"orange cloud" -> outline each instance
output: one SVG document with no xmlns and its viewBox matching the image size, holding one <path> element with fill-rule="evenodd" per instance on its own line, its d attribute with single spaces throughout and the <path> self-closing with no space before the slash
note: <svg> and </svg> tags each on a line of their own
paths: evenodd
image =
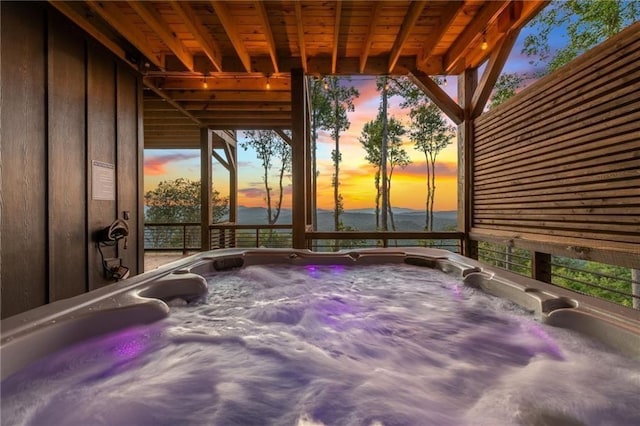
<svg viewBox="0 0 640 426">
<path fill-rule="evenodd" d="M 159 156 L 145 156 L 144 163 L 144 171 L 145 175 L 155 176 L 167 174 L 166 166 L 171 163 L 178 161 L 194 159 L 199 158 L 200 154 L 198 153 L 188 154 L 176 153 L 172 154 Z"/>
</svg>

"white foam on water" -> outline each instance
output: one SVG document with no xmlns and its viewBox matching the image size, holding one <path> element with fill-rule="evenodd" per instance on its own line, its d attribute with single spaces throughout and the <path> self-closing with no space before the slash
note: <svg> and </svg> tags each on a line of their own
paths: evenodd
<svg viewBox="0 0 640 426">
<path fill-rule="evenodd" d="M 35 364 L 2 383 L 2 424 L 96 424 L 343 425 L 578 425 L 639 425 L 640 360 L 627 359 L 575 333 L 541 324 L 518 306 L 462 285 L 461 281 L 438 271 L 409 265 L 394 264 L 362 267 L 326 266 L 301 267 L 255 266 L 211 276 L 208 298 L 192 305 L 172 307 L 171 317 L 151 326 L 131 329 L 70 348 Z"/>
</svg>

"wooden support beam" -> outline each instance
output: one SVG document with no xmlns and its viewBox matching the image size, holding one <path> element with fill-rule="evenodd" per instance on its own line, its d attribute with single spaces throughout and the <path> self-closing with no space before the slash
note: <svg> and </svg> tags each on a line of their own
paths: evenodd
<svg viewBox="0 0 640 426">
<path fill-rule="evenodd" d="M 290 120 L 292 115 L 290 111 L 277 112 L 259 111 L 193 111 L 192 113 L 195 118 L 200 120 L 215 119 L 220 119 L 241 120 L 239 119 L 252 120 L 276 119 L 283 120 Z M 154 113 L 155 117 L 161 116 L 162 112 Z"/>
<path fill-rule="evenodd" d="M 400 29 L 394 42 L 389 58 L 388 69 L 388 73 L 391 73 L 395 66 L 400 56 L 405 43 L 410 33 L 420 16 L 427 2 L 425 1 L 413 1 L 410 5 Z"/>
<path fill-rule="evenodd" d="M 49 3 L 56 9 L 112 52 L 116 56 L 137 70 L 139 65 L 133 63 L 128 59 L 125 51 L 118 45 L 106 36 L 100 31 L 82 14 L 72 7 L 66 2 L 49 0 Z"/>
<path fill-rule="evenodd" d="M 235 153 L 236 147 L 225 143 L 223 147 L 227 160 L 228 164 L 232 167 L 230 168 L 236 169 L 237 165 L 236 164 Z"/>
<path fill-rule="evenodd" d="M 208 119 L 204 121 L 205 126 L 213 130 L 263 130 L 280 128 L 281 129 L 289 129 L 292 125 L 292 119 L 246 119 L 242 118 L 240 119 Z"/>
<path fill-rule="evenodd" d="M 274 73 L 280 73 L 279 69 L 276 45 L 271 28 L 269 22 L 269 18 L 264 1 L 260 0 L 256 0 L 254 3 L 256 10 L 257 10 L 261 25 L 263 29 L 270 57 L 273 65 Z"/>
<path fill-rule="evenodd" d="M 542 253 L 535 251 L 533 252 L 532 273 L 532 277 L 537 280 L 544 282 L 551 283 L 552 276 L 551 274 L 552 270 L 551 265 L 551 255 L 548 253 Z"/>
<path fill-rule="evenodd" d="M 471 103 L 471 118 L 473 119 L 477 117 L 482 113 L 491 93 L 518 36 L 520 30 L 514 30 L 505 35 L 491 55 L 489 62 L 475 91 Z"/>
<path fill-rule="evenodd" d="M 342 9 L 342 0 L 335 1 L 335 13 L 334 32 L 332 53 L 331 66 L 331 73 L 335 75 L 337 61 L 339 42 L 340 25 Z"/>
<path fill-rule="evenodd" d="M 186 49 L 181 42 L 175 36 L 172 30 L 155 9 L 150 2 L 128 1 L 129 6 L 138 14 L 160 39 L 176 56 L 180 60 L 187 70 L 194 72 L 194 63 L 193 56 Z"/>
<path fill-rule="evenodd" d="M 425 92 L 430 99 L 453 121 L 457 124 L 461 124 L 464 119 L 464 111 L 452 98 L 431 79 L 431 77 L 419 71 L 414 71 L 408 75 L 409 79 L 424 92 Z"/>
<path fill-rule="evenodd" d="M 196 103 L 186 103 L 182 105 L 184 109 L 190 112 L 215 111 L 228 112 L 233 111 L 237 111 L 242 114 L 244 112 L 257 112 L 261 111 L 268 112 L 291 112 L 291 107 L 290 103 L 272 103 L 230 102 L 218 102 Z"/>
<path fill-rule="evenodd" d="M 157 95 L 166 100 L 166 102 L 174 106 L 177 111 L 181 112 L 184 116 L 188 118 L 198 125 L 202 127 L 202 123 L 190 113 L 183 108 L 176 102 L 170 98 L 166 94 L 163 90 L 161 90 L 157 87 L 148 79 L 144 77 L 143 84 Z"/>
<path fill-rule="evenodd" d="M 204 93 L 215 93 L 218 91 L 258 91 L 267 92 L 266 88 L 267 78 L 262 75 L 258 76 L 254 74 L 246 77 L 211 77 L 207 79 L 208 89 L 202 88 L 202 78 L 186 78 L 170 77 L 153 79 L 147 76 L 146 81 L 152 81 L 157 80 L 156 86 L 166 91 L 177 90 L 195 90 Z M 290 90 L 290 80 L 287 78 L 277 78 L 271 77 L 269 81 L 271 86 L 269 92 L 274 91 L 285 91 Z"/>
<path fill-rule="evenodd" d="M 212 131 L 215 136 L 220 138 L 223 142 L 223 143 L 228 145 L 234 148 L 235 149 L 237 145 L 237 141 L 235 137 L 235 133 L 226 130 L 220 131 L 215 130 L 217 131 Z"/>
<path fill-rule="evenodd" d="M 300 53 L 300 58 L 302 69 L 305 74 L 307 73 L 307 61 L 306 48 L 305 44 L 303 23 L 302 8 L 300 1 L 295 1 L 294 4 L 296 19 L 296 25 L 297 29 L 298 41 Z"/>
<path fill-rule="evenodd" d="M 222 157 L 216 150 L 212 150 L 212 155 L 223 167 L 229 171 L 231 170 L 230 165 L 225 158 Z"/>
<path fill-rule="evenodd" d="M 293 248 L 301 249 L 306 248 L 306 240 L 305 236 L 306 228 L 306 165 L 305 139 L 306 133 L 306 99 L 305 78 L 303 70 L 295 68 L 292 72 L 292 100 L 294 115 L 292 122 L 292 209 L 292 242 Z"/>
<path fill-rule="evenodd" d="M 251 58 L 241 38 L 237 32 L 234 20 L 228 11 L 227 7 L 224 2 L 211 0 L 211 4 L 214 10 L 233 46 L 247 73 L 248 72 L 252 72 L 251 65 Z"/>
<path fill-rule="evenodd" d="M 382 7 L 382 2 L 374 2 L 373 5 L 372 15 L 369 23 L 369 27 L 367 37 L 363 45 L 363 49 L 360 55 L 359 70 L 360 73 L 363 73 L 368 59 L 374 35 L 375 35 L 375 29 L 378 23 L 379 18 Z"/>
<path fill-rule="evenodd" d="M 281 129 L 276 129 L 275 131 L 287 144 L 291 146 L 292 142 L 292 139 Z"/>
<path fill-rule="evenodd" d="M 160 56 L 152 49 L 143 33 L 135 26 L 129 22 L 125 16 L 124 17 L 116 4 L 111 2 L 100 2 L 89 0 L 86 3 L 92 11 L 98 15 L 110 25 L 133 45 L 137 49 L 152 63 L 162 70 L 164 69 L 164 64 Z"/>
<path fill-rule="evenodd" d="M 213 150 L 211 130 L 204 128 L 200 129 L 201 170 L 201 250 L 204 251 L 211 249 L 210 240 L 209 225 L 211 224 L 212 178 L 212 161 L 211 159 Z"/>
<path fill-rule="evenodd" d="M 458 127 L 458 231 L 464 232 L 463 245 L 463 255 L 477 259 L 477 242 L 470 238 L 473 221 L 473 170 L 474 128 L 470 113 L 470 105 L 473 94 L 477 86 L 477 68 L 465 70 L 458 78 L 458 97 L 462 105 L 463 113 L 463 120 Z"/>
<path fill-rule="evenodd" d="M 194 12 L 189 3 L 173 0 L 169 1 L 172 7 L 202 49 L 204 53 L 211 62 L 215 70 L 222 73 L 222 57 L 221 50 L 216 41 L 208 35 L 208 31 L 202 22 L 199 16 Z"/>
<path fill-rule="evenodd" d="M 241 91 L 201 90 L 197 91 L 175 90 L 164 90 L 168 97 L 176 101 L 193 102 L 207 102 L 211 101 L 218 102 L 232 102 L 236 101 L 261 103 L 268 102 L 275 102 L 290 103 L 291 99 L 291 95 L 290 91 L 276 91 L 272 90 L 252 91 Z"/>
<path fill-rule="evenodd" d="M 465 3 L 462 1 L 452 4 L 447 4 L 446 8 L 441 17 L 438 25 L 435 29 L 424 41 L 424 48 L 421 55 L 420 63 L 423 64 L 427 62 L 431 57 L 433 50 L 440 41 L 460 11 L 462 10 Z"/>
<path fill-rule="evenodd" d="M 481 39 L 483 33 L 487 28 L 502 12 L 510 3 L 506 1 L 489 1 L 484 4 L 473 19 L 453 43 L 447 52 L 444 57 L 443 66 L 447 73 L 451 73 L 457 68 L 464 68 L 466 64 L 459 62 L 464 60 L 465 54 L 469 48 L 477 47 L 476 45 Z"/>
</svg>

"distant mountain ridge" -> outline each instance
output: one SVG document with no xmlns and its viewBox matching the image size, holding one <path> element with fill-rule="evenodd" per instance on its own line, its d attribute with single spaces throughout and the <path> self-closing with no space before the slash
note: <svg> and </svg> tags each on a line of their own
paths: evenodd
<svg viewBox="0 0 640 426">
<path fill-rule="evenodd" d="M 394 216 L 397 231 L 423 231 L 425 224 L 425 211 L 406 208 L 393 208 Z M 361 231 L 375 231 L 375 209 L 371 208 L 345 210 L 342 215 L 342 221 L 345 225 Z M 238 206 L 238 224 L 265 224 L 267 220 L 266 208 L 260 207 L 252 207 Z M 434 215 L 434 231 L 454 230 L 457 223 L 457 211 L 436 211 Z M 333 230 L 333 210 L 318 209 L 318 230 L 329 231 Z M 277 224 L 291 224 L 292 218 L 291 209 L 282 209 Z M 388 221 L 389 229 L 391 229 L 391 221 L 389 217 Z"/>
</svg>

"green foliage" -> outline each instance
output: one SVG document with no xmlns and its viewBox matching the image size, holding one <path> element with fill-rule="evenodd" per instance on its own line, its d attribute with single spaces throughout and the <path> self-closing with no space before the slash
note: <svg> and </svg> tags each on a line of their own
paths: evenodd
<svg viewBox="0 0 640 426">
<path fill-rule="evenodd" d="M 524 77 L 522 75 L 515 73 L 508 73 L 500 75 L 496 82 L 493 94 L 490 100 L 490 110 L 501 104 L 516 94 L 516 90 L 521 87 L 524 81 Z"/>
<path fill-rule="evenodd" d="M 632 307 L 631 288 L 631 269 L 595 262 L 556 256 L 552 256 L 552 283 L 556 285 L 570 289 L 577 292 L 611 301 L 628 307 Z M 503 245 L 484 242 L 479 242 L 479 260 L 487 264 L 512 271 L 525 276 L 532 277 L 532 260 L 531 253 L 527 250 L 512 248 Z"/>
<path fill-rule="evenodd" d="M 200 207 L 201 203 L 200 196 L 200 181 L 194 181 L 184 178 L 178 178 L 174 180 L 161 181 L 156 188 L 146 193 L 144 197 L 147 210 L 145 216 L 146 221 L 152 223 L 179 223 L 200 222 Z M 212 189 L 212 223 L 218 222 L 228 214 L 228 198 L 221 198 L 218 191 Z"/>
<path fill-rule="evenodd" d="M 263 176 L 262 176 L 265 192 L 265 200 L 267 211 L 267 219 L 269 224 L 275 224 L 279 217 L 281 210 L 284 192 L 283 181 L 286 172 L 290 172 L 291 168 L 291 147 L 273 130 L 246 131 L 247 141 L 239 143 L 245 151 L 250 147 L 256 152 L 258 158 L 261 162 L 263 169 Z M 269 183 L 270 172 L 276 167 L 277 174 L 278 190 L 275 195 L 278 198 L 274 201 L 272 196 L 273 190 Z M 276 166 L 274 164 L 277 160 L 279 164 Z"/>
<path fill-rule="evenodd" d="M 335 137 L 350 127 L 350 122 L 346 113 L 354 111 L 354 107 L 353 100 L 359 96 L 358 90 L 352 86 L 341 86 L 340 81 L 349 81 L 349 79 L 341 79 L 334 76 L 326 77 L 327 87 L 325 95 L 329 105 L 329 115 L 323 116 L 324 128 L 332 132 Z"/>
<path fill-rule="evenodd" d="M 552 264 L 553 283 L 582 293 L 612 301 L 630 307 L 632 306 L 632 297 L 620 293 L 631 294 L 631 269 L 594 262 L 555 256 L 552 257 Z"/>
<path fill-rule="evenodd" d="M 259 247 L 278 248 L 283 248 L 292 247 L 292 240 L 291 233 L 287 231 L 279 232 L 279 230 L 274 230 L 270 229 L 268 230 L 261 230 L 259 234 Z"/>
<path fill-rule="evenodd" d="M 375 168 L 374 183 L 376 190 L 376 227 L 379 227 L 379 214 L 381 190 L 380 174 L 381 170 L 382 132 L 383 122 L 383 117 L 380 112 L 376 119 L 365 123 L 359 141 L 366 152 L 365 159 Z M 389 167 L 387 169 L 388 178 L 387 182 L 389 198 L 390 198 L 391 180 L 395 166 L 403 168 L 407 166 L 411 161 L 406 151 L 402 146 L 402 141 L 401 136 L 405 134 L 406 130 L 400 121 L 391 116 L 388 121 L 388 131 L 387 158 Z"/>
<path fill-rule="evenodd" d="M 545 66 L 543 74 L 547 74 L 564 65 L 591 48 L 617 33 L 626 26 L 640 19 L 640 2 L 636 0 L 554 0 L 532 21 L 534 32 L 525 38 L 523 52 L 532 59 L 532 64 Z M 565 46 L 554 51 L 550 44 L 553 30 L 559 27 L 565 27 L 568 39 Z"/>
</svg>

